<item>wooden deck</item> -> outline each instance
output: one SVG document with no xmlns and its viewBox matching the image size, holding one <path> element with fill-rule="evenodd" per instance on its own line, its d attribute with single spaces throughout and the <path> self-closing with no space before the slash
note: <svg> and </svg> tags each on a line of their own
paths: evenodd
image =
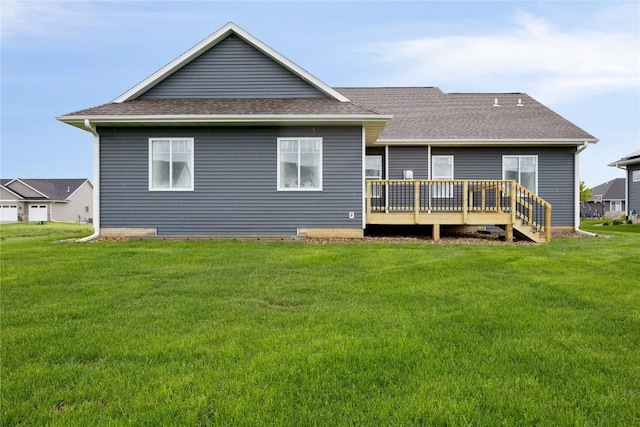
<svg viewBox="0 0 640 427">
<path fill-rule="evenodd" d="M 550 242 L 551 236 L 551 205 L 514 181 L 500 180 L 367 180 L 366 224 L 392 225 L 434 225 L 434 240 L 440 239 L 440 225 L 492 225 L 504 227 L 507 241 L 512 241 L 515 232 L 533 241 L 541 243 Z"/>
</svg>

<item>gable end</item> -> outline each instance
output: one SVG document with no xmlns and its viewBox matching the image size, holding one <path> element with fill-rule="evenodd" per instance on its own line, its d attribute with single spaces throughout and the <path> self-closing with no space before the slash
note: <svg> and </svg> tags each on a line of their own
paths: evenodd
<svg viewBox="0 0 640 427">
<path fill-rule="evenodd" d="M 139 97 L 148 99 L 169 98 L 328 98 L 325 94 L 234 34 L 232 34 L 188 63 L 144 93 Z"/>
</svg>

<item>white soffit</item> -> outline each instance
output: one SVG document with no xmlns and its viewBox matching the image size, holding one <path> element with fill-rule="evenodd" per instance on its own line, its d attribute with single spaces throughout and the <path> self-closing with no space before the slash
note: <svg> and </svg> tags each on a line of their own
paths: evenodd
<svg viewBox="0 0 640 427">
<path fill-rule="evenodd" d="M 322 92 L 333 98 L 342 102 L 350 102 L 350 100 L 308 72 L 262 42 L 232 22 L 230 22 L 168 64 L 114 100 L 113 103 L 120 103 L 134 99 L 154 86 L 197 57 L 223 40 L 231 34 L 234 33 L 248 43 L 312 85 Z"/>
</svg>

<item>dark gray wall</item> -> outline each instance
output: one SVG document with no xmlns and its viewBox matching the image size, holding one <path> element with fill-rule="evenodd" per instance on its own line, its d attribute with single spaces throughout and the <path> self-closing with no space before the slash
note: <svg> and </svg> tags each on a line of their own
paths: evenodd
<svg viewBox="0 0 640 427">
<path fill-rule="evenodd" d="M 327 97 L 323 93 L 241 39 L 232 35 L 207 51 L 143 94 L 139 98 L 278 98 L 301 97 Z"/>
<path fill-rule="evenodd" d="M 157 227 L 159 234 L 243 235 L 260 234 L 295 234 L 298 227 L 362 227 L 362 135 L 360 127 L 336 127 L 290 128 L 286 127 L 214 128 L 99 128 L 101 174 L 100 179 L 101 227 Z M 148 190 L 148 137 L 194 137 L 195 192 L 161 192 Z M 323 191 L 278 192 L 276 187 L 277 137 L 296 137 L 313 136 L 323 138 Z M 354 219 L 347 218 L 350 211 L 355 213 Z"/>
<path fill-rule="evenodd" d="M 428 149 L 424 146 L 390 146 L 388 149 L 388 179 L 394 180 L 403 179 L 403 170 L 412 170 L 414 179 L 428 179 Z"/>
<path fill-rule="evenodd" d="M 640 182 L 633 182 L 633 171 L 637 171 L 640 170 L 640 163 L 635 165 L 629 165 L 627 174 L 628 196 L 628 212 L 635 211 L 634 215 L 640 215 Z"/>
<path fill-rule="evenodd" d="M 538 195 L 552 204 L 552 226 L 573 226 L 575 209 L 574 198 L 574 161 L 575 147 L 462 147 L 458 148 L 440 147 L 432 147 L 432 155 L 454 155 L 454 179 L 502 179 L 502 155 L 538 155 Z M 406 147 L 389 147 L 389 179 L 401 179 L 403 169 L 413 169 L 415 179 L 427 179 L 428 173 L 427 147 Z"/>
</svg>

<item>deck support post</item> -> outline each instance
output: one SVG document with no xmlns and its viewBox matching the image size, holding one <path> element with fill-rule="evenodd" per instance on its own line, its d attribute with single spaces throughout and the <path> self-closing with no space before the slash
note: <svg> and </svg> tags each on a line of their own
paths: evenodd
<svg viewBox="0 0 640 427">
<path fill-rule="evenodd" d="M 468 210 L 469 202 L 468 185 L 468 181 L 463 181 L 462 203 L 462 207 L 463 221 L 465 225 L 467 224 Z"/>
<path fill-rule="evenodd" d="M 552 209 L 550 205 L 546 205 L 545 208 L 545 238 L 547 243 L 551 243 L 551 209 Z"/>
<path fill-rule="evenodd" d="M 436 242 L 440 241 L 440 224 L 433 224 L 433 230 L 432 235 L 433 233 L 433 238 L 434 242 Z"/>
<path fill-rule="evenodd" d="M 514 235 L 513 230 L 513 224 L 506 224 L 505 229 L 505 241 L 508 242 L 513 242 Z"/>
<path fill-rule="evenodd" d="M 414 183 L 414 223 L 417 224 L 419 223 L 420 207 L 420 181 L 416 180 Z"/>
</svg>

